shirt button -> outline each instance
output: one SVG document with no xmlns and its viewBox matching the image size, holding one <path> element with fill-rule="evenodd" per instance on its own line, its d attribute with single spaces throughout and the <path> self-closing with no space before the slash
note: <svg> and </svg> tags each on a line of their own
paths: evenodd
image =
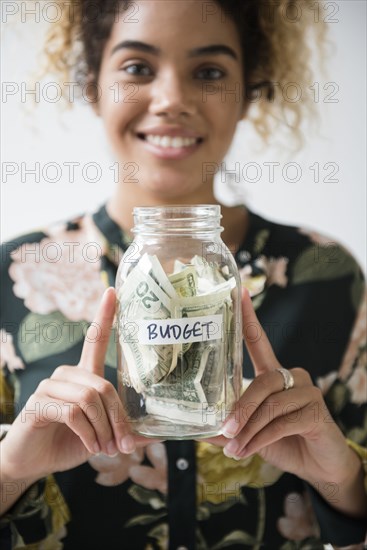
<svg viewBox="0 0 367 550">
<path fill-rule="evenodd" d="M 176 462 L 176 468 L 182 471 L 187 470 L 189 466 L 189 462 L 184 458 L 179 458 Z M 176 550 L 187 550 L 186 547 L 180 547 Z"/>
</svg>

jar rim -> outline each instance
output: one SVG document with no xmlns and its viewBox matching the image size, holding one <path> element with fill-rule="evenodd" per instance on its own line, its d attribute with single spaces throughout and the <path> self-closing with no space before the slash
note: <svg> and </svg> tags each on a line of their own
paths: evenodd
<svg viewBox="0 0 367 550">
<path fill-rule="evenodd" d="M 163 206 L 134 207 L 133 212 L 135 225 L 132 231 L 135 233 L 154 233 L 169 232 L 174 234 L 183 233 L 191 233 L 221 231 L 220 221 L 222 217 L 220 205 L 198 204 L 200 205 L 175 205 Z"/>
<path fill-rule="evenodd" d="M 199 204 L 195 205 L 171 205 L 145 206 L 133 207 L 133 216 L 145 215 L 155 217 L 164 213 L 189 214 L 203 214 L 222 217 L 221 214 L 221 205 L 205 204 Z"/>
</svg>

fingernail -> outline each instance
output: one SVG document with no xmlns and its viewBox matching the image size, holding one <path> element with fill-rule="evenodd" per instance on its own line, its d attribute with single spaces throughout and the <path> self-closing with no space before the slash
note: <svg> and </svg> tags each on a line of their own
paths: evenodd
<svg viewBox="0 0 367 550">
<path fill-rule="evenodd" d="M 226 455 L 226 456 L 231 455 L 231 457 L 235 456 L 238 451 L 240 446 L 238 441 L 236 440 L 231 440 L 224 448 L 223 450 Z"/>
<path fill-rule="evenodd" d="M 226 448 L 224 446 L 223 451 L 224 455 L 229 458 L 239 461 L 241 457 L 236 456 L 228 452 Z"/>
<path fill-rule="evenodd" d="M 136 449 L 136 445 L 134 440 L 132 436 L 130 435 L 126 435 L 121 439 L 120 446 L 122 452 L 126 454 L 130 454 L 134 452 Z"/>
<path fill-rule="evenodd" d="M 239 425 L 237 421 L 233 418 L 226 422 L 222 429 L 222 434 L 226 437 L 231 439 L 235 437 L 237 433 Z"/>
<path fill-rule="evenodd" d="M 99 442 L 95 442 L 93 445 L 93 450 L 95 454 L 99 454 L 101 452 L 101 448 L 99 444 L 97 443 Z"/>
<path fill-rule="evenodd" d="M 116 456 L 116 455 L 118 452 L 117 446 L 113 440 L 111 440 L 107 445 L 107 454 L 112 457 L 112 456 Z"/>
</svg>

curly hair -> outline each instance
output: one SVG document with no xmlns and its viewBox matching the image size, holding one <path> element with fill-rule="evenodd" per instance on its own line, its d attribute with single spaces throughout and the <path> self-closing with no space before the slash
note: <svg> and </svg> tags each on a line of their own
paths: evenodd
<svg viewBox="0 0 367 550">
<path fill-rule="evenodd" d="M 310 94 L 304 93 L 314 81 L 311 65 L 312 49 L 309 44 L 314 43 L 322 54 L 326 43 L 326 26 L 315 10 L 315 2 L 311 0 L 215 0 L 224 15 L 230 17 L 235 23 L 239 34 L 244 61 L 245 95 L 251 106 L 246 117 L 251 121 L 262 138 L 267 141 L 276 124 L 283 123 L 292 133 L 298 142 L 302 144 L 301 121 L 305 118 L 313 118 L 316 113 L 315 105 Z M 103 51 L 117 14 L 130 9 L 134 4 L 133 0 L 73 0 L 68 2 L 69 10 L 62 10 L 62 16 L 47 32 L 44 48 L 45 62 L 42 72 L 56 74 L 60 82 L 74 78 L 81 88 L 87 85 L 97 86 Z M 321 2 L 316 4 L 320 10 Z"/>
</svg>

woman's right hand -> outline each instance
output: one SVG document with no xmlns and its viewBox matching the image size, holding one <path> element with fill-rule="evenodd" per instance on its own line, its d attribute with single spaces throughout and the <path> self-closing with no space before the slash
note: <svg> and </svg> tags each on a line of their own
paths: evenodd
<svg viewBox="0 0 367 550">
<path fill-rule="evenodd" d="M 101 452 L 112 455 L 118 452 L 127 453 L 133 452 L 137 446 L 144 446 L 151 442 L 150 439 L 132 434 L 126 419 L 126 414 L 116 390 L 110 382 L 104 379 L 104 361 L 115 311 L 116 294 L 112 287 L 105 292 L 94 321 L 87 332 L 79 364 L 75 366 L 59 366 L 49 379 L 42 380 L 12 425 L 1 445 L 2 470 L 8 478 L 16 479 L 21 477 L 36 480 L 54 472 L 68 470 L 85 462 L 91 455 Z"/>
</svg>

